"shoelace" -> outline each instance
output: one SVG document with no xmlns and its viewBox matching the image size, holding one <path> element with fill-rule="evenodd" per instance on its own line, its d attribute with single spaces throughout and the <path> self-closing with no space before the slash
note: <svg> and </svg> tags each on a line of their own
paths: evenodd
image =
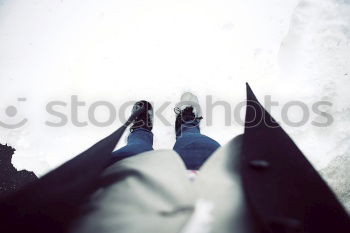
<svg viewBox="0 0 350 233">
<path fill-rule="evenodd" d="M 180 111 L 182 110 L 178 107 L 175 107 L 174 110 L 175 114 L 180 115 L 178 114 L 182 114 L 187 110 L 188 112 L 191 108 L 192 109 L 191 112 L 192 115 L 193 113 L 192 114 L 193 107 L 186 107 L 184 110 Z M 198 117 L 193 118 L 197 120 L 201 120 L 204 118 L 201 116 L 199 117 Z"/>
</svg>

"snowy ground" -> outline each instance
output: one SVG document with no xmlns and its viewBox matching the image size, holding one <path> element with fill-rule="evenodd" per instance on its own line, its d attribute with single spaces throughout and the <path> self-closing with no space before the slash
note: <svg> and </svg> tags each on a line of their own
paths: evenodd
<svg viewBox="0 0 350 233">
<path fill-rule="evenodd" d="M 334 123 L 322 128 L 311 125 L 311 120 L 317 120 L 317 115 L 311 114 L 308 122 L 301 127 L 290 127 L 281 122 L 284 128 L 318 169 L 325 167 L 334 158 L 341 155 L 350 156 L 350 105 L 349 101 L 350 75 L 350 0 L 330 0 L 249 0 L 245 1 L 231 0 L 169 0 L 88 1 L 66 0 L 49 1 L 19 0 L 1 0 L 0 5 L 0 120 L 12 125 L 25 118 L 29 121 L 23 126 L 16 129 L 0 129 L 0 142 L 12 144 L 17 150 L 12 161 L 17 168 L 32 170 L 40 176 L 82 151 L 121 125 L 119 117 L 109 127 L 98 127 L 92 124 L 87 115 L 89 106 L 100 100 L 109 101 L 118 110 L 127 101 L 145 99 L 152 101 L 156 109 L 167 101 L 172 103 L 164 110 L 163 115 L 172 125 L 165 125 L 161 119 L 156 117 L 154 131 L 155 137 L 154 148 L 171 148 L 175 140 L 173 123 L 175 118 L 172 108 L 184 90 L 197 94 L 206 114 L 206 96 L 211 96 L 214 101 L 227 101 L 232 108 L 245 99 L 245 81 L 249 82 L 259 99 L 263 101 L 265 95 L 271 95 L 274 101 L 279 101 L 280 106 L 272 109 L 272 116 L 281 121 L 281 105 L 291 100 L 300 100 L 311 106 L 315 101 L 326 100 L 334 104 L 325 110 L 334 117 Z M 231 118 L 230 125 L 225 125 L 223 107 L 214 107 L 213 123 L 203 122 L 201 131 L 222 143 L 243 132 L 243 127 Z M 68 116 L 69 123 L 61 127 L 46 126 L 45 121 L 55 122 L 59 119 L 47 113 L 45 105 L 51 101 L 67 101 L 67 107 L 56 108 Z M 70 109 L 70 97 L 77 94 L 79 100 L 87 103 L 79 109 L 79 120 L 88 122 L 87 126 L 78 127 L 72 124 Z M 108 112 L 103 107 L 96 109 L 96 119 L 104 121 Z M 290 110 L 292 117 L 298 117 L 298 111 Z M 118 147 L 126 144 L 124 138 Z M 18 111 L 16 115 L 14 109 L 8 106 L 14 106 Z M 17 98 L 27 98 L 23 102 Z"/>
</svg>

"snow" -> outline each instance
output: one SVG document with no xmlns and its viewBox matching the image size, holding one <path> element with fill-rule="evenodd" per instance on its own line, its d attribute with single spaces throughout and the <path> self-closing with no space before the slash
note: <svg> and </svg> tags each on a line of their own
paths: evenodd
<svg viewBox="0 0 350 233">
<path fill-rule="evenodd" d="M 83 1 L 64 1 L 9 0 L 0 2 L 0 120 L 10 124 L 18 122 L 25 117 L 29 121 L 22 127 L 15 129 L 0 128 L 0 142 L 10 144 L 17 149 L 13 158 L 14 165 L 19 169 L 30 169 L 40 176 L 82 151 L 120 126 L 119 109 L 125 102 L 143 99 L 151 101 L 157 110 L 165 103 L 170 103 L 162 114 L 171 124 L 164 124 L 164 120 L 156 116 L 153 132 L 155 136 L 154 149 L 171 148 L 175 142 L 174 129 L 175 116 L 173 108 L 183 92 L 190 91 L 197 95 L 205 113 L 207 95 L 214 101 L 225 101 L 230 103 L 232 113 L 235 106 L 245 100 L 245 81 L 249 82 L 258 98 L 263 102 L 265 95 L 270 95 L 274 101 L 279 101 L 279 106 L 273 107 L 271 111 L 276 120 L 281 121 L 281 106 L 291 100 L 301 100 L 309 106 L 316 101 L 327 100 L 334 105 L 325 110 L 334 117 L 334 121 L 330 126 L 321 128 L 312 125 L 311 121 L 316 119 L 317 115 L 311 114 L 308 122 L 301 127 L 290 127 L 282 122 L 283 127 L 315 166 L 320 170 L 337 156 L 350 154 L 349 133 L 350 42 L 350 1 L 330 0 L 268 0 L 264 1 L 256 0 L 241 1 L 235 0 L 176 0 Z M 212 124 L 208 125 L 206 113 L 202 125 L 202 132 L 223 144 L 243 131 L 243 126 L 231 119 L 231 124 L 225 126 L 223 106 L 215 106 Z M 95 101 L 109 101 L 117 109 L 117 117 L 114 123 L 107 127 L 94 126 L 88 118 L 88 109 Z M 51 101 L 64 101 L 68 105 L 58 108 L 68 116 L 69 123 L 61 127 L 46 126 L 45 121 L 55 122 L 59 119 L 47 113 L 45 106 Z M 72 124 L 71 111 L 71 95 L 76 95 L 80 101 L 86 101 L 86 106 L 79 107 L 79 121 L 86 121 L 89 125 L 78 127 Z M 106 108 L 96 108 L 96 119 L 106 120 Z M 19 109 L 15 117 L 6 116 L 6 108 L 11 105 Z M 124 146 L 126 134 L 117 147 Z M 298 117 L 298 113 L 290 111 L 292 116 Z M 22 97 L 27 101 L 18 101 Z"/>
</svg>

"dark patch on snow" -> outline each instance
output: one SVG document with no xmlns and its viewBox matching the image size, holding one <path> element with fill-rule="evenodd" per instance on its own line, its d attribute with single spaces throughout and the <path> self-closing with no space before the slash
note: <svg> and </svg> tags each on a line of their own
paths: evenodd
<svg viewBox="0 0 350 233">
<path fill-rule="evenodd" d="M 32 172 L 26 170 L 22 170 L 18 171 L 11 162 L 15 149 L 10 146 L 0 144 L 0 198 L 12 193 L 18 190 L 28 184 L 38 179 L 38 177 Z"/>
</svg>

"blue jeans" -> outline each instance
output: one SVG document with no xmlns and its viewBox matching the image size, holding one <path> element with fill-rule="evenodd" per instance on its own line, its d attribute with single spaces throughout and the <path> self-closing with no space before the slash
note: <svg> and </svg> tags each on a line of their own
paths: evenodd
<svg viewBox="0 0 350 233">
<path fill-rule="evenodd" d="M 198 170 L 202 165 L 220 145 L 219 143 L 212 139 L 206 136 L 201 134 L 198 125 L 188 124 L 183 124 L 180 132 L 177 133 L 176 138 L 176 142 L 173 148 L 181 157 L 187 169 L 194 170 Z M 153 150 L 153 133 L 147 130 L 141 128 L 137 129 L 130 133 L 127 139 L 127 145 L 112 153 L 113 158 L 113 162 L 144 152 Z"/>
</svg>

